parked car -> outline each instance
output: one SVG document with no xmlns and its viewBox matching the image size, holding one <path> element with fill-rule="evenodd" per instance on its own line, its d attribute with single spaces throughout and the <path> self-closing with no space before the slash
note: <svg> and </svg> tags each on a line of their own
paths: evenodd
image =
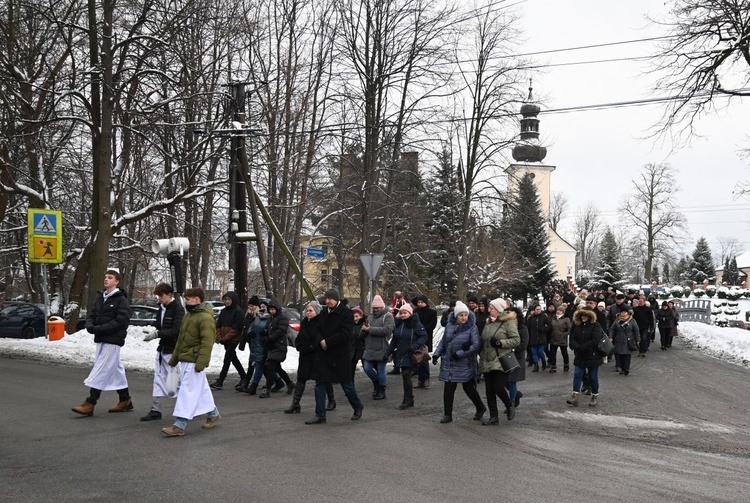
<svg viewBox="0 0 750 503">
<path fill-rule="evenodd" d="M 287 334 L 288 338 L 289 345 L 293 346 L 297 335 L 300 329 L 301 317 L 300 313 L 295 309 L 291 308 L 283 307 L 282 312 L 289 320 L 289 329 Z"/>
<path fill-rule="evenodd" d="M 28 339 L 45 336 L 46 317 L 42 307 L 32 303 L 13 301 L 4 301 L 0 303 L 0 337 L 22 338 Z"/>
<path fill-rule="evenodd" d="M 129 326 L 149 326 L 155 323 L 160 308 L 146 305 L 131 305 L 131 313 Z M 76 328 L 78 331 L 85 330 L 86 314 L 85 310 L 81 310 Z"/>
<path fill-rule="evenodd" d="M 728 327 L 732 327 L 739 328 L 746 330 L 750 330 L 750 323 L 740 320 L 728 320 L 727 325 Z"/>
</svg>

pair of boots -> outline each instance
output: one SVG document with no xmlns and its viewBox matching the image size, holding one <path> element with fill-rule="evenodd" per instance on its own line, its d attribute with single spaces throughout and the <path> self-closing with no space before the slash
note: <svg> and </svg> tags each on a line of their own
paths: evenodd
<svg viewBox="0 0 750 503">
<path fill-rule="evenodd" d="M 413 396 L 404 396 L 402 403 L 399 405 L 398 409 L 400 410 L 404 410 L 410 407 L 414 407 L 414 401 Z"/>
<path fill-rule="evenodd" d="M 579 406 L 579 392 L 573 392 L 571 398 L 565 401 L 568 405 Z M 598 405 L 598 394 L 591 394 L 591 400 L 588 406 L 594 407 Z"/>
</svg>

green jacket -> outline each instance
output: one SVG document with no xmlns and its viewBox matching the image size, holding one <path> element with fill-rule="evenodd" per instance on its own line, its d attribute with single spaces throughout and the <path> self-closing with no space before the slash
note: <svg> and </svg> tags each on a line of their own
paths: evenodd
<svg viewBox="0 0 750 503">
<path fill-rule="evenodd" d="M 202 371 L 208 366 L 211 358 L 211 352 L 215 342 L 216 332 L 216 324 L 213 317 L 213 308 L 205 302 L 195 307 L 192 311 L 187 311 L 183 318 L 176 345 L 168 364 L 173 367 L 179 362 L 190 362 L 195 363 L 195 371 Z"/>
<path fill-rule="evenodd" d="M 516 313 L 512 311 L 501 313 L 499 317 L 493 322 L 488 318 L 481 335 L 482 345 L 480 352 L 480 372 L 485 373 L 497 370 L 503 371 L 499 358 L 510 352 L 520 344 L 520 338 L 517 327 Z M 493 346 L 493 339 L 500 342 L 500 347 Z"/>
</svg>

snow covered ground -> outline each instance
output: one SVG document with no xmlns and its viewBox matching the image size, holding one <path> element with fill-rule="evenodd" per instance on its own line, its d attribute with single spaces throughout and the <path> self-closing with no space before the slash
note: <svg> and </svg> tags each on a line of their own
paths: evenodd
<svg viewBox="0 0 750 503">
<path fill-rule="evenodd" d="M 95 348 L 92 335 L 84 330 L 66 336 L 59 341 L 49 341 L 43 338 L 29 340 L 9 339 L 0 339 L 0 356 L 17 357 L 37 360 L 45 362 L 58 363 L 87 367 L 93 363 Z M 691 346 L 708 355 L 741 365 L 750 366 L 750 331 L 734 328 L 724 328 L 697 323 L 683 322 L 678 326 L 679 336 Z M 153 369 L 157 340 L 144 342 L 143 327 L 131 327 L 128 331 L 128 337 L 121 353 L 123 363 L 127 370 L 149 371 Z M 222 365 L 224 352 L 220 345 L 214 345 L 209 372 L 212 376 L 218 373 Z M 297 351 L 290 347 L 283 368 L 289 372 L 296 372 L 298 357 Z M 246 347 L 245 351 L 238 352 L 241 361 L 246 367 L 249 356 L 249 351 Z M 435 339 L 436 344 L 442 331 L 440 330 Z M 235 373 L 232 368 L 229 373 Z"/>
</svg>

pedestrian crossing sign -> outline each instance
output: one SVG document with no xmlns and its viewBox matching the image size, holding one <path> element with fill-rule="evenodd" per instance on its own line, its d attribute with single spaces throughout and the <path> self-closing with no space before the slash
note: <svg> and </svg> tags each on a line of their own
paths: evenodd
<svg viewBox="0 0 750 503">
<path fill-rule="evenodd" d="M 39 263 L 51 263 L 55 264 L 62 263 L 62 211 L 52 210 L 28 209 L 28 243 L 29 261 Z"/>
</svg>

